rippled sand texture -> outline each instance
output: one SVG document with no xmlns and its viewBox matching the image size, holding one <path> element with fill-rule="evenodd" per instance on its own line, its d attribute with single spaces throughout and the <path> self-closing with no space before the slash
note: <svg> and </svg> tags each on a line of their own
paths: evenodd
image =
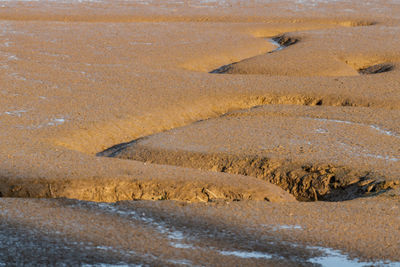
<svg viewBox="0 0 400 267">
<path fill-rule="evenodd" d="M 64 263 L 73 265 L 83 263 L 170 265 L 300 265 L 345 263 L 357 266 L 357 260 L 399 264 L 400 148 L 400 3 L 396 1 L 368 0 L 316 1 L 240 1 L 134 1 L 27 1 L 0 1 L 0 197 L 0 263 Z"/>
</svg>

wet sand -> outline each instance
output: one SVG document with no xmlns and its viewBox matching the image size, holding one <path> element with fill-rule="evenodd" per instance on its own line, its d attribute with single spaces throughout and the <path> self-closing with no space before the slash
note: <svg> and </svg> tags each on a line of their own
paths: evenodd
<svg viewBox="0 0 400 267">
<path fill-rule="evenodd" d="M 0 240 L 0 263 L 80 264 L 209 265 L 289 266 L 346 263 L 357 267 L 357 259 L 370 263 L 399 265 L 400 151 L 400 32 L 400 4 L 396 2 L 371 1 L 170 1 L 2 1 L 0 9 L 0 136 L 2 150 L 0 154 Z"/>
</svg>

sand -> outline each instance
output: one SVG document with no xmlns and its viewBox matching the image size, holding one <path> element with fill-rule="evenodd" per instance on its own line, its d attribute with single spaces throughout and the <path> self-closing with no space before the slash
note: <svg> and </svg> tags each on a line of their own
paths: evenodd
<svg viewBox="0 0 400 267">
<path fill-rule="evenodd" d="M 400 195 L 400 46 L 400 4 L 394 1 L 196 1 L 2 1 L 0 9 L 0 141 L 0 213 L 2 242 L 0 263 L 39 263 L 94 264 L 141 263 L 151 265 L 309 265 L 318 261 L 323 254 L 340 255 L 334 259 L 356 265 L 354 258 L 380 263 L 384 261 L 400 262 L 398 253 L 400 236 L 398 211 Z M 183 233 L 178 245 L 172 245 L 171 228 Z M 129 217 L 127 213 L 149 214 L 149 220 Z M 157 231 L 160 223 L 170 230 Z"/>
</svg>

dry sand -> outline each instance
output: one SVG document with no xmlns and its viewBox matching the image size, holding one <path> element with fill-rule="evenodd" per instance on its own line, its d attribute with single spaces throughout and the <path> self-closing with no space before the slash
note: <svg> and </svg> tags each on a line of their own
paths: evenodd
<svg viewBox="0 0 400 267">
<path fill-rule="evenodd" d="M 2 1 L 0 9 L 0 197 L 0 264 L 71 264 L 218 265 L 276 265 L 349 264 L 357 266 L 356 258 L 381 264 L 391 261 L 393 265 L 400 264 L 400 216 L 400 4 L 396 1 L 369 0 L 365 1 L 199 1 Z M 98 203 L 122 201 L 115 204 Z"/>
</svg>

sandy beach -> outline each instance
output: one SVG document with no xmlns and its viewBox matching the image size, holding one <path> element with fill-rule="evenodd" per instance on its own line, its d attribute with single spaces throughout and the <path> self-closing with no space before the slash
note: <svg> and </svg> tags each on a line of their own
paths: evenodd
<svg viewBox="0 0 400 267">
<path fill-rule="evenodd" d="M 139 266 L 400 266 L 400 1 L 358 0 L 270 0 L 252 1 L 158 0 L 98 1 L 58 0 L 20 1 L 4 0 L 0 5 L 0 266 L 42 265 Z"/>
</svg>

